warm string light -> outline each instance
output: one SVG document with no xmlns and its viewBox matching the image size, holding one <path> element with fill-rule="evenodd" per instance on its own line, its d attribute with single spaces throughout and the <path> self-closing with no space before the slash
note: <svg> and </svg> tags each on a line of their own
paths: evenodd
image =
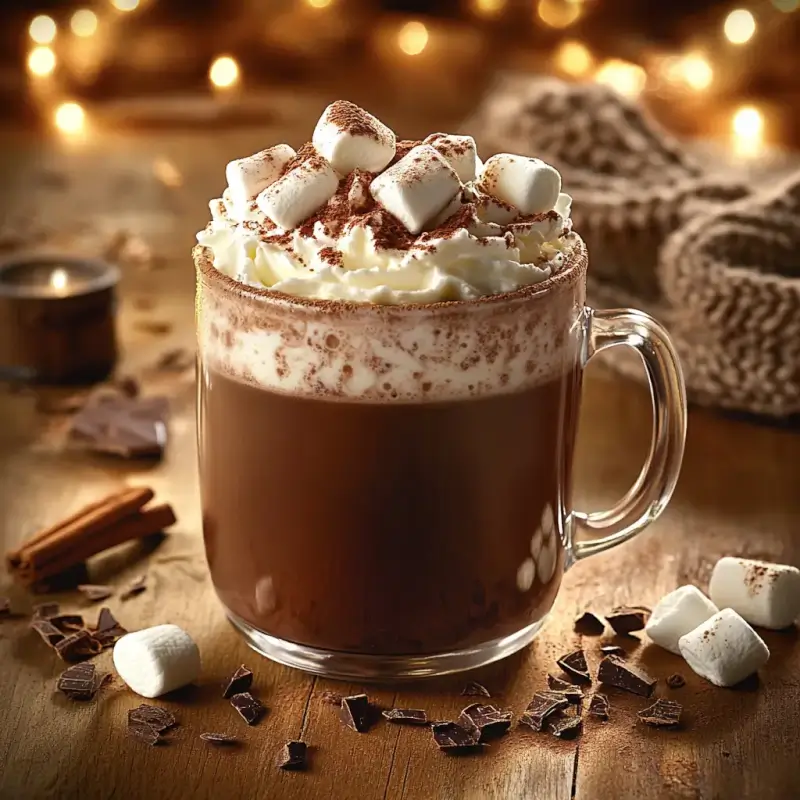
<svg viewBox="0 0 800 800">
<path fill-rule="evenodd" d="M 472 8 L 475 14 L 485 17 L 495 17 L 502 13 L 507 4 L 507 0 L 472 0 Z"/>
<path fill-rule="evenodd" d="M 747 43 L 753 36 L 756 30 L 756 22 L 752 13 L 745 9 L 738 9 L 729 13 L 724 22 L 723 29 L 724 34 L 730 43 L 738 45 Z"/>
<path fill-rule="evenodd" d="M 587 75 L 593 67 L 594 59 L 588 48 L 582 42 L 567 40 L 560 45 L 554 56 L 554 62 L 557 69 L 564 73 L 573 77 L 581 77 Z"/>
<path fill-rule="evenodd" d="M 637 65 L 617 59 L 612 59 L 603 63 L 595 75 L 595 81 L 608 86 L 623 95 L 632 98 L 638 97 L 645 88 L 647 77 L 643 68 Z"/>
<path fill-rule="evenodd" d="M 45 15 L 38 15 L 31 20 L 28 31 L 31 39 L 38 44 L 43 45 L 48 44 L 53 42 L 57 33 L 57 27 L 55 22 L 52 17 Z"/>
<path fill-rule="evenodd" d="M 756 108 L 752 106 L 743 106 L 736 111 L 731 120 L 731 127 L 734 150 L 737 154 L 745 156 L 753 156 L 760 152 L 763 144 L 764 122 L 763 114 Z"/>
<path fill-rule="evenodd" d="M 234 86 L 239 82 L 240 76 L 240 71 L 237 63 L 231 56 L 219 56 L 212 64 L 209 70 L 209 79 L 214 87 L 220 89 L 228 89 Z"/>
<path fill-rule="evenodd" d="M 140 4 L 140 0 L 111 0 L 111 4 L 118 10 L 124 12 L 128 12 L 136 10 Z"/>
<path fill-rule="evenodd" d="M 52 74 L 56 66 L 56 58 L 55 54 L 51 48 L 47 46 L 37 46 L 31 50 L 28 56 L 27 63 L 28 71 L 33 75 L 39 77 L 44 77 Z"/>
<path fill-rule="evenodd" d="M 551 27 L 559 29 L 568 27 L 576 21 L 581 14 L 582 8 L 579 2 L 570 2 L 570 0 L 538 0 L 537 9 L 538 16 L 543 23 Z"/>
<path fill-rule="evenodd" d="M 423 23 L 416 21 L 410 21 L 402 26 L 398 33 L 397 42 L 401 51 L 410 56 L 415 56 L 421 54 L 428 45 L 429 35 L 427 28 Z"/>
<path fill-rule="evenodd" d="M 680 57 L 668 59 L 662 67 L 664 78 L 669 82 L 675 84 L 681 84 L 697 92 L 702 92 L 709 88 L 713 82 L 714 74 L 712 66 L 704 56 L 698 53 L 690 53 Z"/>
<path fill-rule="evenodd" d="M 54 114 L 54 121 L 57 128 L 64 133 L 70 135 L 74 135 L 82 133 L 85 127 L 85 113 L 82 107 L 78 103 L 72 102 L 65 102 L 57 107 Z"/>
<path fill-rule="evenodd" d="M 96 14 L 92 11 L 88 9 L 79 9 L 73 13 L 70 22 L 71 31 L 77 36 L 83 38 L 92 36 L 97 31 L 98 25 L 98 19 Z"/>
</svg>

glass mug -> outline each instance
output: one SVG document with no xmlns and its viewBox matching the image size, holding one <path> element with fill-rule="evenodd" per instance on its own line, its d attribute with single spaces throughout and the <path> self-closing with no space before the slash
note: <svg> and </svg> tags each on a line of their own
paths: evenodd
<svg viewBox="0 0 800 800">
<path fill-rule="evenodd" d="M 588 252 L 580 239 L 561 270 L 544 282 L 512 292 L 473 300 L 420 305 L 388 306 L 298 298 L 237 283 L 214 268 L 208 251 L 196 248 L 199 361 L 199 449 L 204 538 L 212 580 L 230 620 L 255 650 L 279 662 L 321 675 L 356 680 L 433 676 L 477 667 L 516 652 L 534 639 L 552 607 L 565 570 L 577 560 L 627 541 L 660 515 L 672 493 L 680 470 L 686 427 L 685 389 L 677 356 L 664 329 L 648 315 L 636 310 L 596 311 L 584 306 Z M 649 456 L 635 485 L 612 510 L 586 514 L 572 507 L 572 464 L 583 368 L 595 352 L 618 345 L 633 347 L 643 357 L 653 396 L 654 427 Z"/>
</svg>

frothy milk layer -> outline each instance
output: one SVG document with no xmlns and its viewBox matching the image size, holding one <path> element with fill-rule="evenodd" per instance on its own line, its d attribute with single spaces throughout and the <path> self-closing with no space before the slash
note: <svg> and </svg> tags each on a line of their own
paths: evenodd
<svg viewBox="0 0 800 800">
<path fill-rule="evenodd" d="M 538 291 L 536 286 L 513 295 L 468 302 L 442 303 L 432 306 L 382 306 L 293 298 L 274 292 L 247 289 L 216 272 L 208 249 L 197 247 L 194 254 L 199 268 L 198 292 L 199 342 L 204 362 L 212 368 L 257 387 L 287 394 L 366 402 L 431 402 L 517 391 L 557 379 L 574 367 L 580 349 L 586 263 L 585 247 L 577 235 L 570 236 L 570 256 L 561 272 Z"/>
</svg>

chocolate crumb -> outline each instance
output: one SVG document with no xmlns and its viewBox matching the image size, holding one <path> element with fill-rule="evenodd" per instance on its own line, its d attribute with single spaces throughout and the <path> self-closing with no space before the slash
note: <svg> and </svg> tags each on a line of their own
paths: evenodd
<svg viewBox="0 0 800 800">
<path fill-rule="evenodd" d="M 279 760 L 278 765 L 281 769 L 288 770 L 302 770 L 306 768 L 307 764 L 307 746 L 305 742 L 299 741 L 288 741 L 283 747 Z"/>
<path fill-rule="evenodd" d="M 355 731 L 362 733 L 369 728 L 371 712 L 368 696 L 365 693 L 353 696 L 343 697 L 341 701 L 340 716 L 345 725 Z"/>
<path fill-rule="evenodd" d="M 151 726 L 144 722 L 133 722 L 129 721 L 127 728 L 128 735 L 137 740 L 151 746 L 158 744 L 161 740 L 161 736 L 160 732 Z"/>
<path fill-rule="evenodd" d="M 591 612 L 586 611 L 577 618 L 574 623 L 574 630 L 582 635 L 593 636 L 597 636 L 602 635 L 605 629 L 605 625 L 602 619 L 597 615 Z"/>
<path fill-rule="evenodd" d="M 597 678 L 601 682 L 641 696 L 648 697 L 653 693 L 657 680 L 642 670 L 637 669 L 614 656 L 607 656 L 601 662 L 598 672 Z"/>
<path fill-rule="evenodd" d="M 643 607 L 619 607 L 612 610 L 610 614 L 606 615 L 606 620 L 615 632 L 619 635 L 627 635 L 645 628 L 650 615 L 650 610 Z"/>
<path fill-rule="evenodd" d="M 425 710 L 394 708 L 382 711 L 382 715 L 387 721 L 400 724 L 421 725 L 428 725 L 428 719 Z"/>
<path fill-rule="evenodd" d="M 473 737 L 482 743 L 505 734 L 510 728 L 512 716 L 511 711 L 502 711 L 494 706 L 474 703 L 462 710 L 458 721 L 459 725 L 472 733 Z"/>
<path fill-rule="evenodd" d="M 254 697 L 248 692 L 236 693 L 229 698 L 232 706 L 240 715 L 248 725 L 253 725 L 257 723 L 266 712 L 266 708 Z"/>
<path fill-rule="evenodd" d="M 81 584 L 77 588 L 85 597 L 89 602 L 97 602 L 108 598 L 112 596 L 114 591 L 112 587 L 103 585 L 85 584 Z"/>
<path fill-rule="evenodd" d="M 461 696 L 476 696 L 491 697 L 491 695 L 487 688 L 478 682 L 472 681 L 465 685 L 461 692 Z"/>
<path fill-rule="evenodd" d="M 674 689 L 684 687 L 686 682 L 684 678 L 681 674 L 676 673 L 671 675 L 666 679 L 666 683 L 669 687 Z"/>
<path fill-rule="evenodd" d="M 432 724 L 431 728 L 434 740 L 438 747 L 445 751 L 450 751 L 471 752 L 476 750 L 481 746 L 477 739 L 472 733 L 461 726 L 453 722 L 440 722 Z"/>
<path fill-rule="evenodd" d="M 174 715 L 166 709 L 148 704 L 142 704 L 128 712 L 128 723 L 142 723 L 148 725 L 158 732 L 161 733 L 177 725 L 177 721 Z"/>
<path fill-rule="evenodd" d="M 86 630 L 80 630 L 58 641 L 54 646 L 57 653 L 62 660 L 67 661 L 78 661 L 90 658 L 102 651 L 102 644 L 93 638 L 90 632 Z"/>
<path fill-rule="evenodd" d="M 567 707 L 568 703 L 567 698 L 560 694 L 555 692 L 537 692 L 520 718 L 520 723 L 526 725 L 536 731 L 541 731 L 545 721 L 550 715 Z"/>
<path fill-rule="evenodd" d="M 592 697 L 588 709 L 588 713 L 603 720 L 609 720 L 609 711 L 610 705 L 607 697 L 600 693 L 595 693 Z"/>
<path fill-rule="evenodd" d="M 567 674 L 579 681 L 587 683 L 591 683 L 588 667 L 583 650 L 580 649 L 565 655 L 558 659 L 556 663 Z"/>
<path fill-rule="evenodd" d="M 638 717 L 646 724 L 657 727 L 675 727 L 679 725 L 682 710 L 682 706 L 675 701 L 659 698 L 654 704 L 638 712 Z"/>
<path fill-rule="evenodd" d="M 323 691 L 320 697 L 322 701 L 330 705 L 340 706 L 342 701 L 342 695 L 332 691 L 327 690 Z"/>
<path fill-rule="evenodd" d="M 246 692 L 251 688 L 253 680 L 253 673 L 245 665 L 241 665 L 228 680 L 224 687 L 223 698 L 229 699 L 235 694 Z"/>
<path fill-rule="evenodd" d="M 227 734 L 212 732 L 204 732 L 199 735 L 200 739 L 208 742 L 214 745 L 225 746 L 238 745 L 239 741 L 235 736 Z"/>
</svg>

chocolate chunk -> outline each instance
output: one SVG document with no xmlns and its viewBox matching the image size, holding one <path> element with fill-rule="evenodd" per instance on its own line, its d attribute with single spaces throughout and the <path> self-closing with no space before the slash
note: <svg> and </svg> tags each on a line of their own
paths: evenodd
<svg viewBox="0 0 800 800">
<path fill-rule="evenodd" d="M 129 726 L 134 723 L 140 723 L 148 725 L 159 733 L 163 732 L 177 725 L 177 721 L 174 715 L 166 709 L 159 707 L 146 704 L 142 704 L 128 712 L 128 722 Z"/>
<path fill-rule="evenodd" d="M 148 724 L 144 722 L 134 721 L 129 721 L 127 728 L 128 735 L 148 745 L 153 746 L 159 743 L 161 739 L 161 735 L 159 731 Z"/>
<path fill-rule="evenodd" d="M 120 595 L 120 599 L 124 601 L 146 590 L 147 586 L 147 574 L 142 574 L 134 579 Z"/>
<path fill-rule="evenodd" d="M 371 719 L 371 710 L 368 698 L 366 694 L 361 694 L 342 698 L 340 710 L 340 717 L 345 725 L 358 732 L 364 732 L 368 729 Z"/>
<path fill-rule="evenodd" d="M 243 692 L 232 695 L 229 699 L 231 704 L 249 726 L 257 723 L 266 712 L 266 708 L 254 697 L 248 692 Z"/>
<path fill-rule="evenodd" d="M 684 678 L 681 674 L 676 673 L 669 676 L 666 680 L 667 685 L 671 688 L 680 688 L 684 686 L 686 682 Z"/>
<path fill-rule="evenodd" d="M 582 682 L 591 683 L 588 667 L 583 650 L 580 649 L 563 656 L 556 662 L 561 669 L 575 679 Z"/>
<path fill-rule="evenodd" d="M 98 615 L 98 619 L 95 628 L 96 633 L 115 629 L 120 625 L 108 607 L 102 607 Z"/>
<path fill-rule="evenodd" d="M 607 656 L 600 663 L 597 678 L 601 682 L 647 698 L 652 694 L 657 681 L 646 673 L 627 664 L 614 656 Z"/>
<path fill-rule="evenodd" d="M 290 770 L 303 770 L 306 766 L 307 746 L 305 742 L 299 741 L 288 741 L 282 749 L 278 764 L 281 769 Z"/>
<path fill-rule="evenodd" d="M 559 693 L 551 692 L 537 692 L 520 718 L 520 722 L 530 727 L 536 731 L 541 731 L 545 720 L 552 714 L 568 706 L 568 702 L 567 698 Z"/>
<path fill-rule="evenodd" d="M 470 681 L 472 682 L 467 683 L 461 692 L 461 696 L 476 696 L 491 697 L 491 695 L 487 688 L 478 682 Z"/>
<path fill-rule="evenodd" d="M 89 584 L 80 584 L 77 588 L 85 597 L 89 602 L 97 602 L 108 598 L 113 595 L 113 588 L 109 586 Z"/>
<path fill-rule="evenodd" d="M 674 701 L 658 698 L 653 705 L 637 713 L 638 717 L 646 724 L 658 727 L 675 727 L 679 725 L 682 708 L 680 704 Z"/>
<path fill-rule="evenodd" d="M 46 644 L 51 647 L 55 647 L 60 642 L 66 638 L 65 634 L 45 619 L 33 619 L 30 624 L 30 627 L 37 632 Z"/>
<path fill-rule="evenodd" d="M 512 716 L 511 712 L 501 710 L 492 705 L 483 705 L 479 703 L 474 703 L 462 710 L 458 720 L 459 725 L 472 733 L 473 737 L 482 743 L 505 734 L 510 728 Z"/>
<path fill-rule="evenodd" d="M 440 749 L 447 751 L 469 751 L 476 749 L 480 746 L 478 739 L 474 736 L 472 732 L 453 722 L 440 722 L 432 724 L 431 728 L 434 740 Z"/>
<path fill-rule="evenodd" d="M 90 632 L 86 630 L 81 630 L 66 637 L 55 644 L 55 648 L 57 653 L 62 660 L 69 661 L 79 661 L 93 657 L 102 651 L 102 644 L 94 638 Z"/>
<path fill-rule="evenodd" d="M 95 665 L 88 663 L 82 663 L 71 666 L 62 673 L 57 684 L 57 689 L 71 699 L 78 700 L 90 700 L 94 695 L 99 687 L 97 680 Z"/>
<path fill-rule="evenodd" d="M 326 690 L 322 692 L 321 696 L 321 700 L 326 703 L 330 705 L 340 706 L 342 701 L 342 695 L 338 694 L 338 693 Z"/>
<path fill-rule="evenodd" d="M 233 735 L 211 732 L 205 732 L 200 734 L 201 739 L 215 745 L 228 746 L 238 744 L 238 739 Z"/>
<path fill-rule="evenodd" d="M 596 692 L 592 697 L 588 709 L 588 713 L 603 720 L 607 720 L 609 717 L 609 707 L 610 709 L 608 698 L 604 695 Z"/>
<path fill-rule="evenodd" d="M 60 604 L 55 602 L 34 605 L 32 618 L 48 620 L 60 614 Z"/>
<path fill-rule="evenodd" d="M 423 710 L 394 708 L 393 709 L 382 712 L 383 717 L 390 722 L 414 725 L 428 725 L 427 713 Z"/>
<path fill-rule="evenodd" d="M 601 647 L 600 650 L 604 655 L 612 655 L 624 658 L 626 655 L 626 651 L 619 646 L 615 645 L 607 645 Z"/>
<path fill-rule="evenodd" d="M 555 737 L 566 739 L 572 739 L 577 737 L 582 731 L 582 719 L 578 716 L 563 716 L 556 719 L 548 724 L 548 729 Z"/>
<path fill-rule="evenodd" d="M 548 674 L 547 679 L 548 686 L 551 690 L 558 691 L 565 691 L 574 688 L 572 684 L 558 677 Z"/>
<path fill-rule="evenodd" d="M 602 635 L 605 629 L 605 625 L 602 619 L 592 612 L 586 611 L 575 620 L 574 625 L 574 630 L 582 635 L 593 636 L 597 636 Z"/>
<path fill-rule="evenodd" d="M 620 635 L 626 635 L 636 631 L 643 630 L 650 616 L 650 610 L 643 607 L 619 607 L 612 610 L 610 614 L 606 615 L 606 620 L 615 632 Z"/>
<path fill-rule="evenodd" d="M 10 615 L 11 611 L 11 603 L 10 598 L 3 596 L 0 599 L 0 616 L 6 616 Z"/>
<path fill-rule="evenodd" d="M 241 665 L 228 680 L 224 687 L 223 698 L 230 699 L 233 695 L 243 693 L 250 689 L 253 681 L 253 674 L 246 666 Z"/>
<path fill-rule="evenodd" d="M 85 626 L 84 620 L 81 615 L 73 614 L 60 614 L 49 618 L 49 622 L 63 632 L 72 631 L 81 631 Z"/>
</svg>

